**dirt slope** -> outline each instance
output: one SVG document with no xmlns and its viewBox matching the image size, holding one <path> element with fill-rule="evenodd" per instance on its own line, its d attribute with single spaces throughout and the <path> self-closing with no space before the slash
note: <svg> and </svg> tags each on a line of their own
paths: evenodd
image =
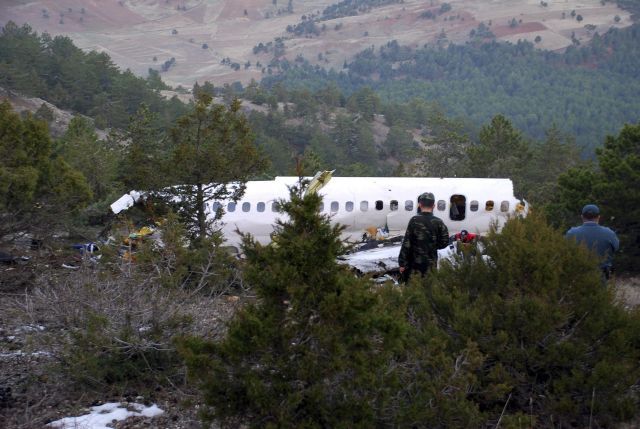
<svg viewBox="0 0 640 429">
<path fill-rule="evenodd" d="M 541 48 L 556 50 L 570 45 L 572 32 L 578 39 L 587 40 L 597 31 L 603 32 L 613 26 L 622 27 L 631 24 L 629 14 L 611 3 L 601 4 L 599 0 L 549 0 L 544 7 L 539 0 L 450 0 L 451 10 L 439 15 L 443 1 L 432 0 L 405 0 L 401 3 L 375 8 L 364 14 L 319 22 L 317 26 L 326 26 L 319 36 L 294 36 L 286 31 L 287 26 L 300 23 L 303 15 L 318 14 L 338 0 L 292 0 L 293 13 L 286 12 L 288 0 L 256 0 L 2 0 L 0 4 L 0 24 L 12 20 L 20 24 L 27 22 L 37 31 L 68 35 L 82 48 L 107 52 L 118 65 L 145 76 L 149 68 L 160 69 L 161 64 L 173 57 L 177 63 L 161 75 L 171 85 L 191 86 L 195 82 L 209 80 L 217 84 L 263 78 L 262 68 L 274 57 L 272 52 L 254 55 L 252 48 L 260 43 L 268 43 L 279 37 L 285 38 L 285 57 L 292 62 L 299 54 L 313 63 L 338 69 L 356 53 L 370 46 L 381 46 L 392 40 L 415 47 L 434 42 L 443 31 L 450 42 L 463 42 L 469 39 L 469 33 L 483 22 L 500 40 L 513 41 L 542 37 L 537 45 Z M 422 16 L 429 11 L 437 16 L 434 20 Z M 240 65 L 239 71 L 231 68 L 232 62 Z M 581 15 L 584 19 L 579 23 L 576 15 Z M 510 24 L 514 18 L 517 23 L 514 27 Z M 255 67 L 258 60 L 262 67 Z"/>
</svg>

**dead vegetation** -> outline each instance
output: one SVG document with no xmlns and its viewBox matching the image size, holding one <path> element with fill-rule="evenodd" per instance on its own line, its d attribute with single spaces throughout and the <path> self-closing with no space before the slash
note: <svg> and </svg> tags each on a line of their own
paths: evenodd
<svg viewBox="0 0 640 429">
<path fill-rule="evenodd" d="M 3 291 L 0 297 L 0 424 L 3 428 L 25 428 L 40 427 L 49 421 L 81 412 L 83 408 L 106 401 L 115 401 L 155 403 L 166 410 L 161 427 L 193 427 L 198 424 L 196 392 L 187 384 L 184 366 L 174 348 L 174 338 L 187 334 L 219 339 L 226 330 L 226 323 L 240 306 L 250 298 L 233 270 L 224 272 L 225 280 L 212 288 L 208 279 L 221 273 L 213 273 L 211 264 L 192 267 L 198 281 L 172 288 L 162 278 L 167 272 L 166 260 L 161 260 L 150 265 L 123 263 L 95 265 L 86 262 L 76 272 L 53 267 L 40 270 L 28 279 L 29 286 L 21 290 Z M 144 425 L 143 419 L 134 419 L 137 426 Z"/>
</svg>

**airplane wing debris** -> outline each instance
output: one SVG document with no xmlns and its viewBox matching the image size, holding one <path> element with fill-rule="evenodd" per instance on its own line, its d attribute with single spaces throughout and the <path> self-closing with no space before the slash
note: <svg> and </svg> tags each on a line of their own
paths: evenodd
<svg viewBox="0 0 640 429">
<path fill-rule="evenodd" d="M 381 275 L 398 270 L 399 268 L 398 260 L 401 244 L 396 244 L 392 246 L 378 247 L 371 249 L 357 251 L 340 257 L 338 261 L 341 264 L 348 265 L 352 268 L 363 274 Z M 456 262 L 456 249 L 451 245 L 438 251 L 438 268 L 444 260 L 455 265 Z"/>
<path fill-rule="evenodd" d="M 390 271 L 399 270 L 398 259 L 400 248 L 399 244 L 394 246 L 382 247 L 359 251 L 348 254 L 341 257 L 338 262 L 349 266 L 364 274 L 383 274 Z"/>
<path fill-rule="evenodd" d="M 131 191 L 131 192 L 122 196 L 118 200 L 111 204 L 110 208 L 114 214 L 118 214 L 123 211 L 131 207 L 139 200 L 143 193 L 136 191 Z"/>
<path fill-rule="evenodd" d="M 311 180 L 306 192 L 312 192 L 316 193 L 330 181 L 332 177 L 332 175 L 335 170 L 330 171 L 326 170 L 324 171 L 318 171 L 315 175 Z"/>
</svg>

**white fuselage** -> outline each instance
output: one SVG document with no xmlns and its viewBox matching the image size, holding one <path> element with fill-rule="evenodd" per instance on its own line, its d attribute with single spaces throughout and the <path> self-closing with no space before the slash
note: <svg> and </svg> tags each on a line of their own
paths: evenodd
<svg viewBox="0 0 640 429">
<path fill-rule="evenodd" d="M 500 228 L 510 216 L 517 212 L 525 214 L 528 209 L 527 204 L 514 196 L 512 181 L 507 179 L 363 177 L 333 177 L 318 193 L 323 196 L 322 212 L 330 216 L 332 223 L 345 225 L 343 238 L 360 242 L 364 233 L 372 228 L 387 228 L 390 236 L 403 234 L 410 219 L 417 212 L 417 197 L 424 192 L 432 192 L 436 200 L 434 214 L 443 220 L 452 234 L 464 229 L 470 232 L 481 234 L 488 232 L 494 222 Z M 237 203 L 225 202 L 207 204 L 207 211 L 211 217 L 220 203 L 223 207 L 222 230 L 230 245 L 239 246 L 240 238 L 236 230 L 252 234 L 260 243 L 268 243 L 276 220 L 284 216 L 275 210 L 274 203 L 289 196 L 288 186 L 296 184 L 298 177 L 277 177 L 273 181 L 247 181 L 245 194 Z"/>
</svg>

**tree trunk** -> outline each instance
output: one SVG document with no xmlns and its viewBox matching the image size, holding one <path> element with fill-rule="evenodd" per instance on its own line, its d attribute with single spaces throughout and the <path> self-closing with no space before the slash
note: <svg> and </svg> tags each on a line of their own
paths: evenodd
<svg viewBox="0 0 640 429">
<path fill-rule="evenodd" d="M 204 193 L 202 184 L 198 184 L 197 187 L 196 199 L 197 209 L 198 231 L 198 240 L 200 241 L 204 239 L 207 235 L 206 224 L 206 216 L 204 204 Z"/>
</svg>

